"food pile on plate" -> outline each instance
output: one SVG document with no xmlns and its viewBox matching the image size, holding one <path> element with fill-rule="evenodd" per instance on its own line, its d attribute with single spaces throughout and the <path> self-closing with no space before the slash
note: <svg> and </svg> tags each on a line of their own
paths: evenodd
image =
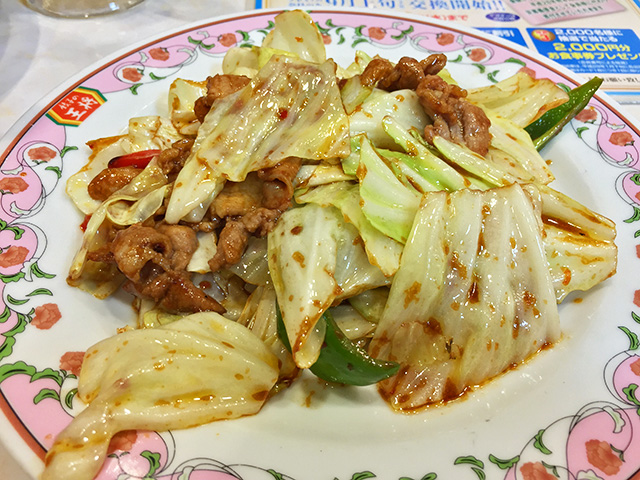
<svg viewBox="0 0 640 480">
<path fill-rule="evenodd" d="M 86 217 L 82 244 L 70 268 L 68 283 L 103 299 L 122 289 L 131 294 L 138 314 L 136 325 L 86 350 L 77 394 L 88 405 L 61 434 L 49 453 L 44 478 L 93 478 L 106 456 L 110 439 L 120 430 L 181 428 L 258 413 L 266 401 L 308 369 L 326 382 L 376 386 L 392 409 L 407 413 L 455 399 L 554 343 L 561 336 L 557 305 L 573 290 L 587 290 L 612 275 L 616 268 L 615 224 L 549 186 L 555 177 L 538 150 L 586 104 L 598 85 L 589 84 L 569 92 L 547 79 L 534 79 L 525 71 L 490 86 L 465 91 L 447 71 L 445 55 L 434 54 L 422 59 L 403 57 L 398 62 L 357 51 L 354 63 L 343 68 L 327 57 L 322 36 L 307 13 L 292 10 L 276 17 L 275 26 L 260 47 L 229 49 L 221 73 L 204 80 L 176 79 L 169 90 L 169 117 L 133 117 L 125 134 L 91 141 L 89 163 L 68 181 L 67 192 Z"/>
</svg>

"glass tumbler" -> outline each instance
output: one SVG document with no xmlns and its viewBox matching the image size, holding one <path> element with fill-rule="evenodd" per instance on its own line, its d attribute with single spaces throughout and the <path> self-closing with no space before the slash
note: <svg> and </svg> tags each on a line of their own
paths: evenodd
<svg viewBox="0 0 640 480">
<path fill-rule="evenodd" d="M 53 16 L 71 18 L 85 18 L 112 13 L 125 10 L 145 0 L 22 0 L 27 6 L 41 13 Z"/>
</svg>

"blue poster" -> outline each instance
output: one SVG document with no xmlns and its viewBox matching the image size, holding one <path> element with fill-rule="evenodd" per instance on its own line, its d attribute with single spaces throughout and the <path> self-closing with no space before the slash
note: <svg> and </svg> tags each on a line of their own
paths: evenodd
<svg viewBox="0 0 640 480">
<path fill-rule="evenodd" d="M 640 40 L 635 32 L 630 29 L 602 28 L 527 28 L 527 31 L 539 53 L 577 73 L 590 74 L 640 74 Z"/>
</svg>

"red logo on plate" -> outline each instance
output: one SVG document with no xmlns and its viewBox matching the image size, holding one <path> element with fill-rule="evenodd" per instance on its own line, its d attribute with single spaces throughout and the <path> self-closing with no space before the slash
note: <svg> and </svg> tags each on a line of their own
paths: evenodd
<svg viewBox="0 0 640 480">
<path fill-rule="evenodd" d="M 106 102 L 106 98 L 97 90 L 84 87 L 78 87 L 69 93 L 53 107 L 46 114 L 51 120 L 60 125 L 67 126 L 78 126 L 96 110 Z"/>
</svg>

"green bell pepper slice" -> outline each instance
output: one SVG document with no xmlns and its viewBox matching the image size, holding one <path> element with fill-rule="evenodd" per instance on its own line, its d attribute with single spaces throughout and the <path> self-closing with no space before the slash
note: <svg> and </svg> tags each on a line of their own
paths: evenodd
<svg viewBox="0 0 640 480">
<path fill-rule="evenodd" d="M 375 359 L 369 356 L 366 351 L 349 340 L 344 334 L 336 323 L 329 311 L 325 311 L 319 321 L 324 321 L 327 325 L 324 342 L 317 360 L 309 369 L 312 373 L 325 381 L 349 385 L 362 386 L 370 385 L 395 375 L 399 369 L 399 363 Z M 277 329 L 279 337 L 287 349 L 291 352 L 291 348 L 279 307 L 277 305 Z"/>
<path fill-rule="evenodd" d="M 581 111 L 585 108 L 602 83 L 602 79 L 598 77 L 594 77 L 582 85 L 573 89 L 568 92 L 569 97 L 568 101 L 546 112 L 539 118 L 524 128 L 533 140 L 535 148 L 539 151 L 555 136 L 560 132 L 565 125 Z"/>
</svg>

